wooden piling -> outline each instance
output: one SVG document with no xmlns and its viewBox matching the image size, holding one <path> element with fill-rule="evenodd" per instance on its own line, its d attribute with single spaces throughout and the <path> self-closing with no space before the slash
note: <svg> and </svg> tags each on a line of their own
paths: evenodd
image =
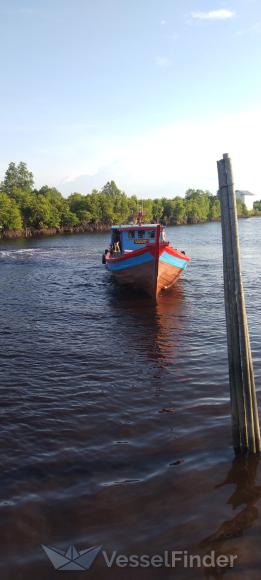
<svg viewBox="0 0 261 580">
<path fill-rule="evenodd" d="M 261 449 L 259 420 L 252 358 L 250 344 L 247 318 L 240 264 L 240 254 L 236 199 L 234 187 L 231 161 L 228 154 L 224 154 L 223 159 L 217 162 L 219 185 L 219 193 L 221 208 L 221 215 L 223 256 L 224 290 L 227 334 L 230 390 L 233 444 L 236 451 L 258 453 Z"/>
</svg>

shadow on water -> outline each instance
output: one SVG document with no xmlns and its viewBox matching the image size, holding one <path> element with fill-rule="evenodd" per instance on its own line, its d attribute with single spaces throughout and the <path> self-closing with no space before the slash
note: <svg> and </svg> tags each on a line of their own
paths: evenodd
<svg viewBox="0 0 261 580">
<path fill-rule="evenodd" d="M 244 555 L 240 555 L 240 542 L 238 545 L 238 540 L 244 537 L 253 527 L 259 516 L 259 510 L 256 504 L 261 499 L 261 485 L 257 485 L 256 482 L 260 460 L 260 456 L 250 456 L 248 457 L 236 457 L 233 462 L 224 481 L 215 485 L 215 489 L 221 489 L 227 486 L 234 486 L 233 492 L 227 501 L 227 504 L 232 506 L 232 510 L 237 512 L 233 517 L 222 522 L 214 533 L 201 541 L 199 547 L 203 550 L 204 554 L 210 554 L 214 549 L 216 556 L 235 554 L 237 557 L 237 572 L 244 570 Z M 215 569 L 209 570 L 205 569 L 205 576 L 208 578 L 218 578 L 223 577 L 227 569 Z"/>
</svg>

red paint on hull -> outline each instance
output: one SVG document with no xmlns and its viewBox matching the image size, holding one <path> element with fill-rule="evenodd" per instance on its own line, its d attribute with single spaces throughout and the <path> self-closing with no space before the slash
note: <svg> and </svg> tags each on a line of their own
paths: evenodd
<svg viewBox="0 0 261 580">
<path fill-rule="evenodd" d="M 173 256 L 189 262 L 190 258 L 172 247 L 167 243 L 161 243 L 158 247 L 154 244 L 149 244 L 144 248 L 119 256 L 113 256 L 109 251 L 106 257 L 106 262 L 116 263 L 123 262 L 131 257 L 149 253 L 154 257 L 154 260 L 128 268 L 120 270 L 114 270 L 112 273 L 119 283 L 130 287 L 137 291 L 142 291 L 146 293 L 154 299 L 157 299 L 161 291 L 169 289 L 175 284 L 182 273 L 183 269 L 173 265 L 160 261 L 160 256 L 164 251 Z"/>
</svg>

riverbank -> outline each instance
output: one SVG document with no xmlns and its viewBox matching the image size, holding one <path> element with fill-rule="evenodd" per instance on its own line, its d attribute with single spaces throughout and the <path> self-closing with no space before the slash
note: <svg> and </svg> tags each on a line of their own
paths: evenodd
<svg viewBox="0 0 261 580">
<path fill-rule="evenodd" d="M 110 230 L 110 226 L 103 224 L 86 224 L 84 225 L 80 225 L 67 227 L 45 228 L 38 229 L 34 228 L 27 228 L 16 230 L 7 230 L 0 232 L 0 240 L 28 239 L 29 238 L 48 237 L 60 235 L 65 235 L 85 233 L 105 232 Z"/>
<path fill-rule="evenodd" d="M 85 233 L 89 233 L 106 232 L 110 231 L 111 225 L 99 223 L 97 224 L 85 224 L 65 227 L 47 228 L 41 228 L 37 229 L 32 227 L 14 230 L 8 230 L 0 231 L 0 240 L 9 240 L 34 238 L 45 237 L 51 237 L 61 235 L 69 235 Z M 207 221 L 199 221 L 183 223 L 162 224 L 167 227 L 180 226 L 200 225 L 220 221 L 220 218 L 215 220 Z M 242 216 L 238 219 L 248 219 L 254 217 L 261 217 L 261 216 L 249 215 L 251 216 Z"/>
</svg>

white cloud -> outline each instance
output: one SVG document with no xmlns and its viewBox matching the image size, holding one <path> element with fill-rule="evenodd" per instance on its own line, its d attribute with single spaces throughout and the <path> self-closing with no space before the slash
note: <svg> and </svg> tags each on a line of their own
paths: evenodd
<svg viewBox="0 0 261 580">
<path fill-rule="evenodd" d="M 169 68 L 171 66 L 171 62 L 169 58 L 165 56 L 158 56 L 156 57 L 155 58 L 155 64 L 160 68 Z"/>
<path fill-rule="evenodd" d="M 90 184 L 100 186 L 109 179 L 114 179 L 128 194 L 135 193 L 146 196 L 183 194 L 190 187 L 208 189 L 215 193 L 218 187 L 216 161 L 221 158 L 224 152 L 228 152 L 232 158 L 236 188 L 249 190 L 256 194 L 259 200 L 261 196 L 260 157 L 261 110 L 225 115 L 212 119 L 187 120 L 160 127 L 143 134 L 138 134 L 132 138 L 115 137 L 103 139 L 98 143 L 94 156 L 89 158 L 93 171 L 86 169 L 86 155 L 77 160 L 78 180 L 74 182 L 76 175 L 72 172 L 71 181 L 63 191 L 70 192 L 79 185 L 82 191 L 89 192 Z"/>
<path fill-rule="evenodd" d="M 224 20 L 229 19 L 235 16 L 235 12 L 227 9 L 216 9 L 218 10 L 193 12 L 192 11 L 191 15 L 193 19 L 206 20 Z"/>
</svg>

